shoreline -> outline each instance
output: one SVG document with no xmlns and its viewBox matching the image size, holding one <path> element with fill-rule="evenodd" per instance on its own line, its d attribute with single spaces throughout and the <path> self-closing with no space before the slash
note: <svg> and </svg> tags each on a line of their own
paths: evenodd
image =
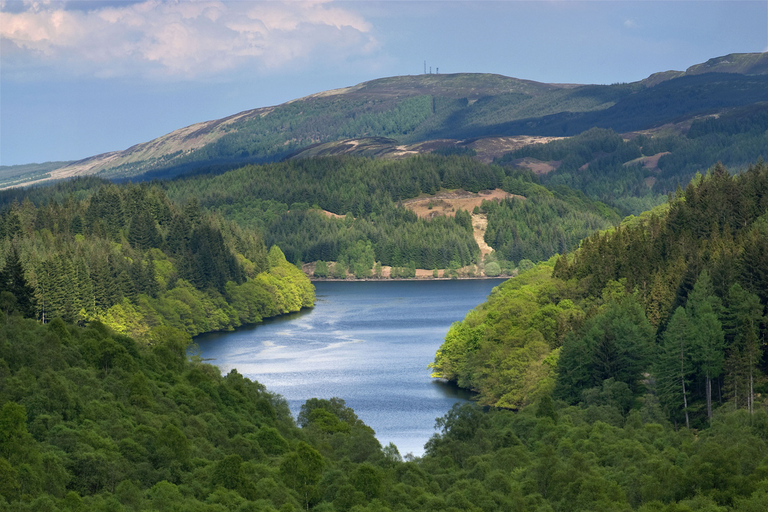
<svg viewBox="0 0 768 512">
<path fill-rule="evenodd" d="M 450 278 L 446 278 L 440 277 L 436 278 L 432 277 L 398 278 L 365 278 L 361 279 L 353 278 L 340 279 L 332 278 L 319 278 L 309 277 L 310 282 L 381 282 L 416 281 L 420 282 L 433 281 L 445 281 L 468 280 L 478 280 L 509 279 L 515 276 L 498 276 L 494 277 L 482 276 L 475 276 L 471 277 L 465 276 L 464 277 Z"/>
</svg>

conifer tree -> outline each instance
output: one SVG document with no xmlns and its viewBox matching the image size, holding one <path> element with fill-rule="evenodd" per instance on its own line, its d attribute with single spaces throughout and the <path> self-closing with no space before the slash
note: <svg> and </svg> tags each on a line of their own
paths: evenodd
<svg viewBox="0 0 768 512">
<path fill-rule="evenodd" d="M 170 224 L 167 236 L 165 241 L 166 245 L 173 255 L 178 255 L 183 253 L 189 247 L 190 235 L 190 224 L 184 215 L 177 215 L 172 220 Z"/>
<path fill-rule="evenodd" d="M 70 225 L 70 231 L 72 235 L 83 234 L 83 224 L 82 217 L 78 214 L 72 218 Z"/>
<path fill-rule="evenodd" d="M 143 210 L 133 216 L 130 224 L 128 236 L 129 243 L 136 249 L 143 251 L 152 247 L 156 247 L 160 244 L 161 238 L 156 226 L 155 220 L 149 211 Z"/>
<path fill-rule="evenodd" d="M 742 404 L 751 412 L 753 411 L 754 397 L 754 384 L 755 378 L 761 358 L 759 339 L 759 332 L 760 326 L 764 319 L 763 313 L 764 309 L 757 295 L 747 292 L 737 283 L 730 288 L 728 296 L 728 306 L 723 324 L 728 352 L 728 358 L 726 362 L 728 370 L 728 378 L 733 396 L 734 402 L 737 407 Z"/>
<path fill-rule="evenodd" d="M 712 380 L 719 377 L 723 371 L 724 353 L 724 335 L 719 317 L 721 306 L 719 298 L 715 296 L 712 282 L 707 271 L 703 270 L 698 278 L 688 299 L 686 310 L 691 320 L 692 343 L 695 348 L 694 356 L 700 372 L 705 378 L 707 410 L 708 418 L 712 419 Z"/>
<path fill-rule="evenodd" d="M 75 312 L 79 319 L 82 319 L 81 313 L 92 314 L 95 308 L 94 301 L 93 284 L 85 259 L 81 257 L 77 257 L 74 263 L 74 268 L 76 284 L 76 293 L 77 297 L 76 304 L 77 309 Z"/>
<path fill-rule="evenodd" d="M 674 413 L 682 409 L 684 413 L 686 428 L 690 427 L 688 408 L 688 382 L 692 371 L 691 358 L 691 326 L 685 308 L 678 307 L 669 322 L 663 336 L 660 353 L 655 365 L 655 371 L 657 379 L 657 387 L 660 401 L 668 413 Z"/>
<path fill-rule="evenodd" d="M 36 316 L 36 312 L 35 291 L 29 284 L 24 274 L 24 269 L 21 263 L 18 252 L 15 246 L 12 246 L 5 259 L 5 265 L 0 272 L 0 292 L 10 292 L 15 298 L 16 308 L 22 316 L 32 318 Z"/>
</svg>

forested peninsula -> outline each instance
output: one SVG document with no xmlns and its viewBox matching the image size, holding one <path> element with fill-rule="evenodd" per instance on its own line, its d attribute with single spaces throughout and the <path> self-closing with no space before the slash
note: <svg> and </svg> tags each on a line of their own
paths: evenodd
<svg viewBox="0 0 768 512">
<path fill-rule="evenodd" d="M 187 337 L 210 331 L 227 330 L 314 305 L 314 288 L 304 274 L 287 261 L 276 245 L 267 250 L 260 234 L 205 211 L 193 200 L 180 205 L 172 202 L 160 188 L 146 184 L 119 186 L 90 178 L 36 190 L 19 202 L 9 193 L 4 198 L 9 204 L 0 215 L 0 281 L 1 307 L 6 314 L 14 312 L 46 322 L 54 318 L 81 324 L 98 321 L 117 332 L 155 343 L 170 336 Z"/>
<path fill-rule="evenodd" d="M 576 251 L 551 259 L 496 288 L 488 299 L 451 328 L 432 365 L 435 377 L 442 377 L 479 392 L 480 404 L 516 409 L 550 396 L 569 404 L 617 405 L 624 413 L 656 403 L 676 426 L 703 427 L 711 421 L 716 407 L 754 411 L 757 398 L 766 392 L 768 322 L 765 315 L 768 298 L 768 166 L 761 161 L 733 177 L 719 164 L 670 197 L 668 203 L 638 217 L 629 217 L 615 229 L 599 232 L 585 239 Z"/>
</svg>

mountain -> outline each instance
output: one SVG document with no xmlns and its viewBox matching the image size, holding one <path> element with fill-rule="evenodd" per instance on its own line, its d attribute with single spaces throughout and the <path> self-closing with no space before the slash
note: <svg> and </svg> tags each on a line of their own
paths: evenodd
<svg viewBox="0 0 768 512">
<path fill-rule="evenodd" d="M 686 71 L 657 73 L 642 81 L 626 84 L 600 85 L 548 84 L 491 74 L 431 74 L 383 78 L 345 88 L 322 92 L 276 106 L 245 111 L 220 119 L 195 124 L 122 151 L 106 153 L 29 175 L 26 181 L 12 166 L 1 171 L 13 179 L 0 179 L 0 185 L 5 187 L 93 174 L 112 179 L 147 177 L 166 177 L 193 172 L 224 170 L 246 164 L 278 161 L 317 145 L 350 139 L 383 137 L 394 140 L 395 150 L 382 151 L 390 155 L 402 150 L 398 147 L 445 139 L 448 145 L 459 145 L 489 137 L 534 136 L 553 137 L 572 136 L 594 127 L 609 128 L 619 133 L 646 130 L 703 115 L 715 115 L 724 110 L 768 100 L 768 53 L 727 55 L 693 66 Z M 404 151 L 431 152 L 434 145 L 427 144 Z"/>
</svg>

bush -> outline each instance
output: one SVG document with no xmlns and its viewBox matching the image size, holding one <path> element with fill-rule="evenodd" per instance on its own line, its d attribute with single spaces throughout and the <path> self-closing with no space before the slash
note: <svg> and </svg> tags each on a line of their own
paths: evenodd
<svg viewBox="0 0 768 512">
<path fill-rule="evenodd" d="M 486 264 L 484 272 L 486 276 L 491 277 L 498 277 L 501 273 L 501 268 L 498 262 L 493 261 Z"/>
</svg>

